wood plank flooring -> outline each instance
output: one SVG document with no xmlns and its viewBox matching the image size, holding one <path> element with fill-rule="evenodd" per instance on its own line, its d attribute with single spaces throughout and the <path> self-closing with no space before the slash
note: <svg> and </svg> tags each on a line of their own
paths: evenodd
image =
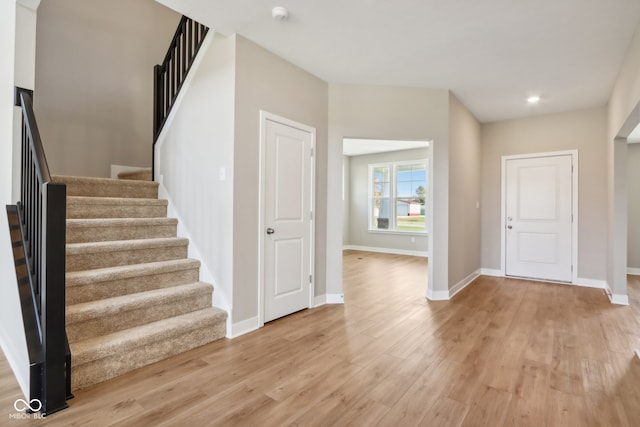
<svg viewBox="0 0 640 427">
<path fill-rule="evenodd" d="M 611 305 L 603 290 L 483 276 L 449 301 L 431 302 L 424 298 L 427 270 L 426 259 L 346 250 L 344 257 L 345 305 L 329 305 L 303 311 L 270 323 L 260 330 L 232 340 L 222 340 L 76 393 L 68 409 L 42 420 L 10 420 L 14 401 L 22 396 L 3 356 L 0 360 L 0 425 L 105 426 L 167 425 L 256 426 L 640 426 L 640 363 L 633 350 L 640 347 L 640 276 L 629 276 L 630 307 Z"/>
</svg>

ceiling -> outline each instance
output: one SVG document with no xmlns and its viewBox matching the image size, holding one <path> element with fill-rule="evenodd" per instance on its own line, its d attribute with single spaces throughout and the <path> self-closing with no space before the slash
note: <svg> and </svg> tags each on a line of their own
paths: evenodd
<svg viewBox="0 0 640 427">
<path fill-rule="evenodd" d="M 488 122 L 606 105 L 624 57 L 640 20 L 640 1 L 636 0 L 378 0 L 275 0 L 278 2 L 259 0 L 157 0 L 162 3 L 207 25 L 225 35 L 237 33 L 330 83 L 366 84 L 449 89 L 466 105 L 481 122 Z M 271 18 L 271 8 L 284 5 L 289 11 L 289 19 L 281 22 Z M 541 96 L 540 104 L 528 105 L 526 99 L 533 94 Z"/>
</svg>

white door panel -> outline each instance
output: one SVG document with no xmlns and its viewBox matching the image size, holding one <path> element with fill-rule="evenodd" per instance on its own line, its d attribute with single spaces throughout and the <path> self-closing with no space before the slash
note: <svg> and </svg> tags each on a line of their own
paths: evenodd
<svg viewBox="0 0 640 427">
<path fill-rule="evenodd" d="M 516 159 L 506 160 L 506 230 L 505 257 L 506 275 L 568 282 L 572 281 L 572 155 L 567 155 Z"/>
<path fill-rule="evenodd" d="M 311 256 L 312 159 L 311 152 L 313 137 L 310 132 L 268 119 L 265 122 L 265 168 L 264 173 L 265 187 L 264 198 L 265 202 L 264 223 L 265 227 L 264 250 L 264 321 L 266 322 L 309 307 Z"/>
</svg>

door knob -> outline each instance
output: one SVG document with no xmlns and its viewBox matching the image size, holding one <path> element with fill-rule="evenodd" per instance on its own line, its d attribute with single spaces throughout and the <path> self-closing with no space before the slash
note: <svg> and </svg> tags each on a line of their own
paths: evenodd
<svg viewBox="0 0 640 427">
<path fill-rule="evenodd" d="M 508 229 L 512 229 L 513 228 L 512 225 L 508 225 L 507 227 Z"/>
<path fill-rule="evenodd" d="M 274 229 L 269 227 L 269 228 L 266 229 L 266 233 L 270 235 L 274 233 L 275 231 Z"/>
</svg>

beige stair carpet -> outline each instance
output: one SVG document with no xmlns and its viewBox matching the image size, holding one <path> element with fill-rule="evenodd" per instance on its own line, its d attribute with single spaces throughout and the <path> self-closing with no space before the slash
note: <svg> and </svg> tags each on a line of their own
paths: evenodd
<svg viewBox="0 0 640 427">
<path fill-rule="evenodd" d="M 140 168 L 142 169 L 132 171 L 122 172 L 118 173 L 118 179 L 135 180 L 152 181 L 152 172 L 151 168 Z"/>
<path fill-rule="evenodd" d="M 55 176 L 54 180 L 67 184 L 67 229 L 66 322 L 72 357 L 72 390 L 78 390 L 224 337 L 226 332 L 226 312 L 212 306 L 213 285 L 199 281 L 199 261 L 187 258 L 188 240 L 176 236 L 177 220 L 167 217 L 167 202 L 157 199 L 158 184 L 152 181 Z"/>
</svg>

